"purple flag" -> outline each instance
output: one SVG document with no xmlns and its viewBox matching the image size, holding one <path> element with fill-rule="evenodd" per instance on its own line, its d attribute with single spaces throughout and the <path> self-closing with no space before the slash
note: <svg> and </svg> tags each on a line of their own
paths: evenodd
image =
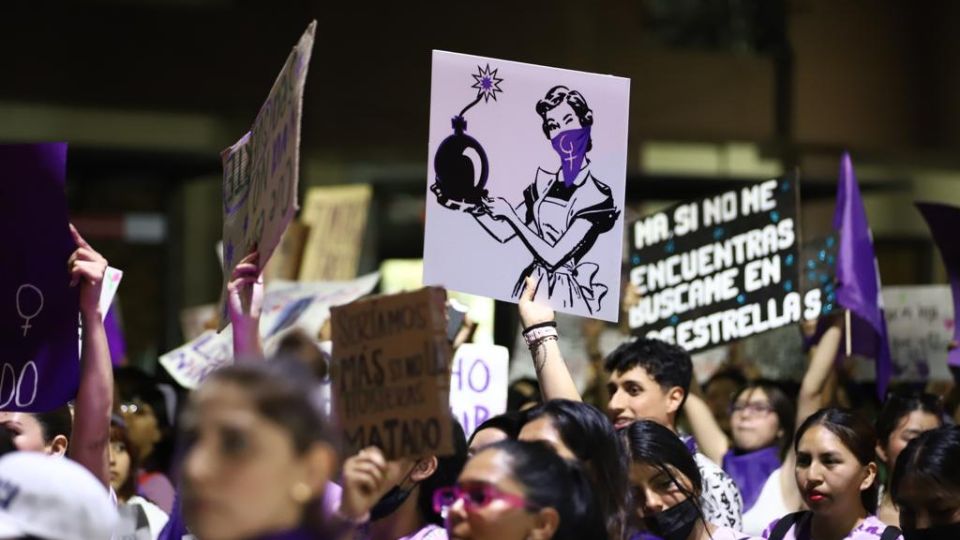
<svg viewBox="0 0 960 540">
<path fill-rule="evenodd" d="M 940 251 L 951 285 L 954 307 L 954 325 L 953 340 L 960 343 L 960 243 L 952 236 L 960 230 L 960 208 L 936 203 L 918 203 L 917 206 L 927 223 L 932 236 Z M 960 368 L 960 347 L 949 352 L 948 357 L 948 365 Z"/>
<path fill-rule="evenodd" d="M 837 284 L 837 303 L 850 311 L 869 326 L 851 325 L 859 331 L 851 332 L 852 352 L 875 358 L 876 363 L 876 380 L 878 396 L 883 400 L 891 375 L 892 365 L 885 321 L 880 294 L 880 278 L 872 242 L 872 236 L 849 154 L 845 152 L 841 159 L 841 163 L 836 206 L 833 225 L 840 235 L 836 272 Z"/>
<path fill-rule="evenodd" d="M 67 143 L 46 143 L 40 144 L 0 145 L 0 228 L 5 231 L 7 255 L 0 266 L 0 362 L 0 411 L 47 411 L 63 405 L 75 397 L 79 381 L 78 321 L 79 313 L 79 288 L 69 288 L 67 261 L 76 247 L 69 232 L 67 206 L 64 194 Z"/>
</svg>

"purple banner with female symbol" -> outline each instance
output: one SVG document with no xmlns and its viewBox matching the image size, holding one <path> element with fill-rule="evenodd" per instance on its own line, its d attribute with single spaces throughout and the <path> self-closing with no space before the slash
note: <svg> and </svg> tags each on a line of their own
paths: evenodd
<svg viewBox="0 0 960 540">
<path fill-rule="evenodd" d="M 0 363 L 0 411 L 47 411 L 63 405 L 75 396 L 79 381 L 79 352 L 77 344 L 79 303 L 79 288 L 69 288 L 67 261 L 76 247 L 69 232 L 67 205 L 64 191 L 67 143 L 45 143 L 41 144 L 0 145 L 0 227 L 9 233 L 5 241 L 8 255 L 0 267 L 0 349 L 4 350 Z"/>
</svg>

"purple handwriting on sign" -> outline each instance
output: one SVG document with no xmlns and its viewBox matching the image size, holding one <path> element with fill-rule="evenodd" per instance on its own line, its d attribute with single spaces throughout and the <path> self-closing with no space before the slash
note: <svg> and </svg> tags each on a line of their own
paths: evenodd
<svg viewBox="0 0 960 540">
<path fill-rule="evenodd" d="M 12 254 L 0 267 L 0 347 L 4 352 L 0 362 L 0 410 L 47 411 L 63 405 L 75 396 L 79 382 L 78 319 L 78 288 L 70 288 L 65 264 L 76 247 L 69 233 L 65 192 L 66 143 L 44 144 L 0 145 L 0 224 L 7 232 L 28 230 L 29 234 L 7 234 L 6 247 Z"/>
<path fill-rule="evenodd" d="M 491 377 L 490 369 L 482 358 L 477 358 L 471 361 L 460 359 L 454 364 L 451 373 L 451 384 L 461 391 L 468 389 L 473 392 L 480 393 L 485 392 L 489 386 Z M 468 366 L 464 369 L 466 363 Z"/>
<path fill-rule="evenodd" d="M 475 430 L 477 426 L 493 416 L 503 413 L 506 409 L 509 353 L 504 347 L 493 345 L 463 344 L 458 349 L 451 367 L 450 390 L 450 405 L 453 413 L 460 421 L 467 437 Z"/>
<path fill-rule="evenodd" d="M 960 225 L 960 208 L 947 205 L 932 203 L 915 203 L 926 221 L 940 252 L 951 286 L 954 308 L 953 341 L 960 341 L 960 248 L 953 236 Z M 948 357 L 948 365 L 955 367 L 960 367 L 960 348 L 951 348 Z"/>
</svg>

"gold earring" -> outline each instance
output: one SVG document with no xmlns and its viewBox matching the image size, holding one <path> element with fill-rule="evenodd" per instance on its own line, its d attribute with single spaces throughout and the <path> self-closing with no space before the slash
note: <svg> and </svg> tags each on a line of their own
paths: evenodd
<svg viewBox="0 0 960 540">
<path fill-rule="evenodd" d="M 303 482 L 299 482 L 292 486 L 290 493 L 292 498 L 297 502 L 303 504 L 307 502 L 312 498 L 313 494 L 312 490 L 309 485 Z"/>
</svg>

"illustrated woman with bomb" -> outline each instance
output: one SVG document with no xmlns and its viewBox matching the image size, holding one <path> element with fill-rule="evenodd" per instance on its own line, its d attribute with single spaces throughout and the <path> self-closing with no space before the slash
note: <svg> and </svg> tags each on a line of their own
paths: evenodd
<svg viewBox="0 0 960 540">
<path fill-rule="evenodd" d="M 536 105 L 536 111 L 542 119 L 542 130 L 559 157 L 559 167 L 552 172 L 538 167 L 534 181 L 524 189 L 522 201 L 516 205 L 501 197 L 489 198 L 485 189 L 487 170 L 486 156 L 478 143 L 464 133 L 467 126 L 462 114 L 480 99 L 469 105 L 453 121 L 455 134 L 445 139 L 438 149 L 434 162 L 438 182 L 431 188 L 440 204 L 448 208 L 469 212 L 490 235 L 501 243 L 519 239 L 531 253 L 534 261 L 520 274 L 512 293 L 517 298 L 523 290 L 525 277 L 533 276 L 538 294 L 545 285 L 549 297 L 560 300 L 563 307 L 584 309 L 590 313 L 598 312 L 609 287 L 594 280 L 599 269 L 598 264 L 581 261 L 590 251 L 600 235 L 612 229 L 620 214 L 609 187 L 591 174 L 588 153 L 592 150 L 591 127 L 594 122 L 593 113 L 582 94 L 563 86 L 554 86 Z"/>
</svg>

